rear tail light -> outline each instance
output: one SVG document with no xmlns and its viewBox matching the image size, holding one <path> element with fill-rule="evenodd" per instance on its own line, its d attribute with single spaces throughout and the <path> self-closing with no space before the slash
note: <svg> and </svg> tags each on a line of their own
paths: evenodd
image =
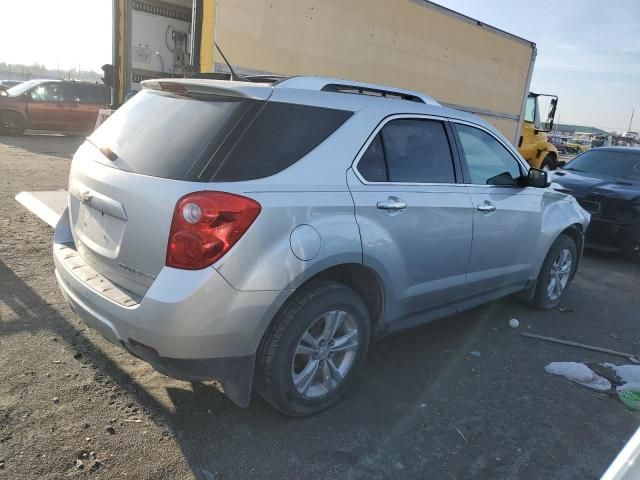
<svg viewBox="0 0 640 480">
<path fill-rule="evenodd" d="M 249 198 L 224 192 L 198 192 L 187 195 L 179 200 L 174 211 L 167 250 L 166 262 L 167 266 L 183 269 L 201 269 L 209 266 L 226 254 L 231 247 L 243 236 L 261 211 L 260 204 Z"/>
</svg>

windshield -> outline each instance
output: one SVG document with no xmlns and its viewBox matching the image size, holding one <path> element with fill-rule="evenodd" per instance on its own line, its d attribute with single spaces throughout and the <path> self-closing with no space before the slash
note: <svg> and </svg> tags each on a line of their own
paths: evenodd
<svg viewBox="0 0 640 480">
<path fill-rule="evenodd" d="M 6 95 L 13 97 L 19 96 L 23 94 L 43 81 L 39 80 L 30 80 L 17 85 L 6 90 Z"/>
<path fill-rule="evenodd" d="M 636 181 L 640 181 L 640 151 L 618 151 L 596 150 L 591 150 L 577 157 L 566 166 L 564 170 L 577 171 L 599 175 L 622 178 Z"/>
</svg>

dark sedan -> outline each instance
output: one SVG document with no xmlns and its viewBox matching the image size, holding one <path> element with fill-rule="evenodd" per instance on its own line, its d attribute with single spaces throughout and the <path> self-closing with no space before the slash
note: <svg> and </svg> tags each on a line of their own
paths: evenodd
<svg viewBox="0 0 640 480">
<path fill-rule="evenodd" d="M 584 209 L 591 213 L 591 222 L 587 235 L 587 246 L 611 251 L 618 250 L 637 259 L 640 255 L 640 148 L 612 147 L 604 147 L 592 149 L 578 156 L 562 169 L 552 174 L 551 179 L 557 188 L 573 195 Z"/>
</svg>

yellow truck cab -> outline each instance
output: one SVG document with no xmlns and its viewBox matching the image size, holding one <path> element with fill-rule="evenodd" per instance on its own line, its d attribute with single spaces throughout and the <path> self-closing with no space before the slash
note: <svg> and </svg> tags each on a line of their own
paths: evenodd
<svg viewBox="0 0 640 480">
<path fill-rule="evenodd" d="M 570 152 L 579 154 L 584 152 L 588 150 L 592 147 L 590 138 L 580 137 L 573 137 L 567 142 L 567 146 Z"/>
<path fill-rule="evenodd" d="M 546 133 L 552 131 L 558 97 L 553 95 L 538 94 L 529 92 L 526 102 L 522 128 L 518 146 L 518 150 L 525 160 L 533 167 L 548 170 L 555 170 L 558 166 L 558 149 L 549 141 Z M 541 100 L 546 104 L 546 118 L 543 125 L 540 121 Z"/>
</svg>

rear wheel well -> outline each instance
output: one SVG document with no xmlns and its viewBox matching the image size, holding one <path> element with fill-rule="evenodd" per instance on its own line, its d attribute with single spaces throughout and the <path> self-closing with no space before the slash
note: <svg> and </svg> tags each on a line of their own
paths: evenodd
<svg viewBox="0 0 640 480">
<path fill-rule="evenodd" d="M 360 264 L 344 264 L 342 265 L 334 266 L 315 275 L 305 282 L 300 288 L 302 288 L 309 283 L 318 280 L 325 280 L 334 281 L 345 285 L 351 288 L 361 296 L 369 311 L 372 327 L 374 334 L 382 325 L 384 306 L 384 292 L 382 284 L 377 274 L 371 269 Z"/>
</svg>

